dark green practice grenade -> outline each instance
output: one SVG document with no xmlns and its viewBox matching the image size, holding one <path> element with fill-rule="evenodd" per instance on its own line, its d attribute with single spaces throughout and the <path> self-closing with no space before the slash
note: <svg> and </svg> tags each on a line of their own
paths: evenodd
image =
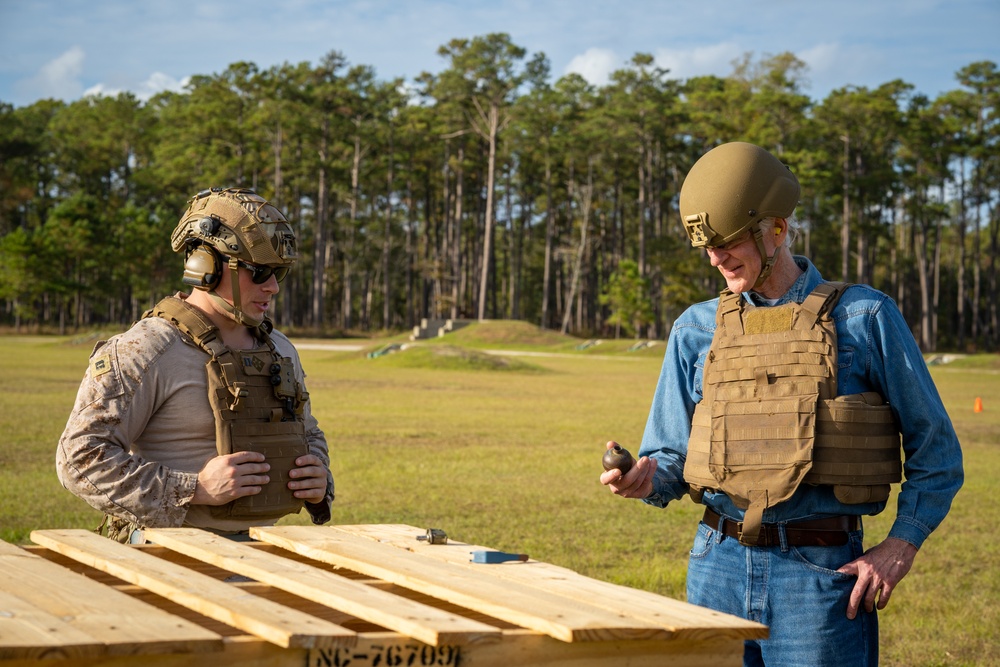
<svg viewBox="0 0 1000 667">
<path fill-rule="evenodd" d="M 627 474 L 634 464 L 636 462 L 629 451 L 616 444 L 611 448 L 607 450 L 603 457 L 602 462 L 603 466 L 606 471 L 617 468 L 623 475 Z"/>
</svg>

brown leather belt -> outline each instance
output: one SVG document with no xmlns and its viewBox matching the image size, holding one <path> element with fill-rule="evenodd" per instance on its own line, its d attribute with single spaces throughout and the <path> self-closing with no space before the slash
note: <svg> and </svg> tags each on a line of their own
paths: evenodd
<svg viewBox="0 0 1000 667">
<path fill-rule="evenodd" d="M 850 532 L 860 529 L 860 518 L 856 515 L 843 515 L 821 519 L 792 522 L 783 525 L 787 546 L 841 546 L 847 544 Z M 713 530 L 721 530 L 723 535 L 739 540 L 742 532 L 742 523 L 729 519 L 724 520 L 720 529 L 720 515 L 707 507 L 702 521 Z M 780 546 L 782 542 L 781 537 L 782 527 L 777 524 L 763 524 L 757 546 Z"/>
</svg>

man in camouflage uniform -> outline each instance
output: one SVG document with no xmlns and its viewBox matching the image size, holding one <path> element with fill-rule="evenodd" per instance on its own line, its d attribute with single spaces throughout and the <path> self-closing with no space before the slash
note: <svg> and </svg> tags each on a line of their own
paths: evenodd
<svg viewBox="0 0 1000 667">
<path fill-rule="evenodd" d="M 800 193 L 798 180 L 776 157 L 756 146 L 738 141 L 713 148 L 696 162 L 683 183 L 678 207 L 692 246 L 703 248 L 728 285 L 720 298 L 690 306 L 673 325 L 636 464 L 625 474 L 612 468 L 600 480 L 618 495 L 661 507 L 688 494 L 705 508 L 689 557 L 687 592 L 688 601 L 768 625 L 769 639 L 745 642 L 744 665 L 877 665 L 878 657 L 877 609 L 884 608 L 926 538 L 942 522 L 964 478 L 958 439 L 906 322 L 888 296 L 868 286 L 827 283 L 808 259 L 789 252 L 795 228 L 791 217 Z M 890 486 L 905 474 L 889 536 L 865 552 L 860 518 L 886 509 Z"/>
<path fill-rule="evenodd" d="M 273 329 L 266 316 L 281 281 L 296 259 L 295 235 L 282 214 L 250 189 L 212 189 L 193 197 L 172 236 L 173 249 L 185 255 L 184 282 L 196 289 L 166 298 L 127 331 L 97 345 L 56 453 L 57 472 L 62 485 L 104 513 L 109 535 L 122 541 L 141 541 L 142 527 L 195 526 L 226 534 L 243 534 L 250 525 L 266 525 L 305 506 L 314 524 L 329 522 L 334 490 L 326 440 L 311 411 L 298 354 L 288 338 Z"/>
</svg>

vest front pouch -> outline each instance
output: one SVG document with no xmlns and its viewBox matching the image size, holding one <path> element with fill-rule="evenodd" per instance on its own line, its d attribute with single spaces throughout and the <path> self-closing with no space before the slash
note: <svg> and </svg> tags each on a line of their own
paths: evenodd
<svg viewBox="0 0 1000 667">
<path fill-rule="evenodd" d="M 811 468 L 815 433 L 815 403 L 819 396 L 816 392 L 810 395 L 758 400 L 716 401 L 713 409 L 712 432 L 709 455 L 709 468 L 716 482 L 714 486 L 728 495 L 739 508 L 746 510 L 739 540 L 756 545 L 766 509 L 791 498 Z"/>
<path fill-rule="evenodd" d="M 254 451 L 262 453 L 270 467 L 267 473 L 270 479 L 259 494 L 242 497 L 225 506 L 229 517 L 270 518 L 300 511 L 304 501 L 295 498 L 287 486 L 290 479 L 288 472 L 295 467 L 295 459 L 309 453 L 304 439 L 304 424 L 298 421 L 257 423 L 231 422 L 232 440 L 235 451 Z"/>
</svg>

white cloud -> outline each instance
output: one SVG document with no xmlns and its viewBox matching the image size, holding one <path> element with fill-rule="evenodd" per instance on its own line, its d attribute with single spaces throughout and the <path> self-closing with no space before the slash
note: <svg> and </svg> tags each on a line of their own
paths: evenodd
<svg viewBox="0 0 1000 667">
<path fill-rule="evenodd" d="M 731 74 L 733 67 L 732 63 L 744 54 L 737 42 L 729 41 L 711 45 L 698 47 L 686 50 L 662 48 L 655 51 L 654 56 L 657 65 L 670 71 L 670 78 L 679 79 L 687 79 L 697 76 L 711 75 L 724 76 Z"/>
<path fill-rule="evenodd" d="M 179 80 L 160 72 L 154 72 L 147 80 L 139 85 L 135 92 L 136 96 L 141 100 L 147 100 L 157 93 L 165 91 L 180 92 L 186 87 L 190 80 L 190 75 Z"/>
<path fill-rule="evenodd" d="M 80 95 L 82 84 L 79 79 L 82 72 L 85 53 L 82 48 L 75 46 L 53 60 L 47 63 L 40 69 L 39 73 L 27 82 L 27 86 L 40 98 L 73 99 Z"/>
<path fill-rule="evenodd" d="M 836 43 L 820 43 L 810 48 L 800 51 L 797 55 L 802 61 L 806 62 L 813 71 L 825 72 L 833 69 L 843 61 L 843 55 L 840 45 Z"/>
<path fill-rule="evenodd" d="M 799 52 L 795 55 L 808 65 L 808 77 L 818 90 L 830 90 L 848 85 L 876 87 L 896 77 L 885 77 L 885 58 L 876 50 L 864 45 L 847 47 L 837 42 L 825 42 Z"/>
<path fill-rule="evenodd" d="M 593 85 L 604 85 L 609 82 L 611 73 L 619 68 L 619 59 L 613 50 L 592 47 L 583 53 L 572 58 L 566 68 L 565 73 L 577 73 Z"/>
<path fill-rule="evenodd" d="M 191 77 L 185 77 L 179 80 L 160 72 L 154 72 L 147 80 L 134 87 L 131 91 L 140 101 L 147 101 L 156 94 L 167 90 L 177 92 L 182 91 L 189 81 Z M 84 91 L 83 96 L 99 96 L 114 97 L 126 90 L 119 88 L 115 88 L 99 83 Z"/>
</svg>

